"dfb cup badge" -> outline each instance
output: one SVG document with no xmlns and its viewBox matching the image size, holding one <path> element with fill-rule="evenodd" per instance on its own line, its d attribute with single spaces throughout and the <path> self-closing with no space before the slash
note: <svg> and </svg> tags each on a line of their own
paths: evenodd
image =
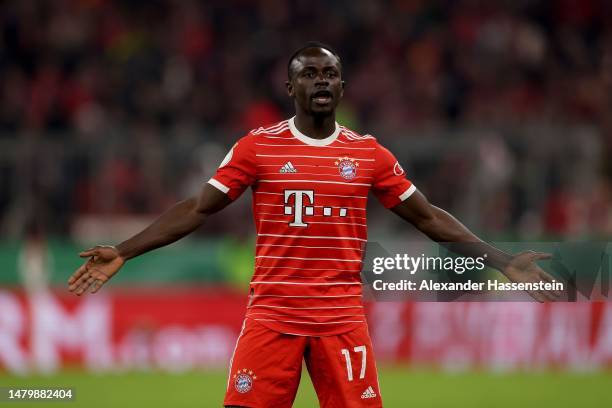
<svg viewBox="0 0 612 408">
<path fill-rule="evenodd" d="M 233 375 L 235 389 L 240 393 L 247 393 L 252 389 L 254 380 L 258 379 L 251 370 L 243 369 L 237 371 L 237 373 Z"/>
<path fill-rule="evenodd" d="M 359 164 L 356 160 L 348 157 L 342 157 L 333 163 L 338 166 L 340 176 L 347 180 L 353 180 L 356 176 L 357 168 Z"/>
<path fill-rule="evenodd" d="M 397 160 L 394 166 L 393 171 L 396 176 L 400 176 L 404 174 L 404 170 L 399 163 Z"/>
</svg>

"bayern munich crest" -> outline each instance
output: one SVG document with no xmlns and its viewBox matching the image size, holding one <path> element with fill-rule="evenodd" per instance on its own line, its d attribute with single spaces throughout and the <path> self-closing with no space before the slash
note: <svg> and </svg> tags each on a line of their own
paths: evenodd
<svg viewBox="0 0 612 408">
<path fill-rule="evenodd" d="M 236 371 L 238 372 L 233 376 L 235 389 L 240 393 L 247 393 L 252 389 L 253 385 L 253 381 L 257 379 L 252 370 L 245 369 Z"/>
<path fill-rule="evenodd" d="M 347 180 L 351 180 L 355 178 L 359 164 L 356 160 L 348 157 L 340 157 L 335 163 L 338 167 L 340 176 Z"/>
</svg>

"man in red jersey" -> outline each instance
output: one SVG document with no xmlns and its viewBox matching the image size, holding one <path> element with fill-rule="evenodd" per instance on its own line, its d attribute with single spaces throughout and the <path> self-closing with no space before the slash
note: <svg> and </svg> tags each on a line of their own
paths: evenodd
<svg viewBox="0 0 612 408">
<path fill-rule="evenodd" d="M 70 290 L 80 295 L 88 291 L 95 292 L 131 258 L 178 240 L 198 228 L 206 219 L 239 197 L 248 186 L 252 188 L 257 237 L 255 270 L 250 286 L 250 299 L 242 329 L 231 361 L 224 404 L 228 407 L 291 407 L 296 393 L 304 359 L 322 407 L 381 407 L 382 403 L 373 352 L 362 305 L 360 271 L 367 238 L 366 215 L 367 196 L 370 191 L 387 207 L 435 241 L 451 243 L 472 243 L 488 254 L 488 263 L 516 282 L 532 282 L 553 279 L 535 264 L 536 260 L 547 258 L 547 254 L 527 252 L 512 257 L 483 242 L 448 213 L 430 204 L 406 177 L 396 158 L 370 135 L 361 135 L 335 123 L 335 111 L 344 91 L 340 58 L 329 46 L 309 42 L 289 59 L 287 90 L 295 105 L 296 115 L 288 120 L 251 131 L 234 145 L 199 195 L 176 204 L 143 231 L 115 247 L 98 246 L 83 252 L 79 256 L 90 258 L 69 278 Z M 537 301 L 554 300 L 558 294 L 551 292 L 532 292 Z"/>
</svg>

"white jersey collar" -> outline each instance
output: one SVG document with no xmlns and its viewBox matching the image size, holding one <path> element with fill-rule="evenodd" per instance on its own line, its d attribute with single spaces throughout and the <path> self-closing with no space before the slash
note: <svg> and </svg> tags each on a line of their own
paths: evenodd
<svg viewBox="0 0 612 408">
<path fill-rule="evenodd" d="M 294 123 L 295 116 L 288 120 L 289 128 L 294 137 L 308 145 L 317 146 L 325 146 L 330 144 L 334 142 L 337 138 L 341 130 L 339 125 L 336 121 L 335 126 L 335 131 L 329 136 L 323 139 L 318 139 L 312 138 L 300 132 L 297 128 Z"/>
</svg>

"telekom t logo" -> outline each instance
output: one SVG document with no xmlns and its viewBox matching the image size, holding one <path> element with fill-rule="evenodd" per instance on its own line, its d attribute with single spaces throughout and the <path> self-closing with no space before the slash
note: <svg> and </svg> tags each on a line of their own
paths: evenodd
<svg viewBox="0 0 612 408">
<path fill-rule="evenodd" d="M 293 221 L 289 223 L 289 226 L 300 227 L 308 227 L 307 223 L 303 222 L 303 215 L 311 216 L 314 215 L 315 210 L 314 201 L 314 190 L 284 190 L 284 215 L 294 215 Z M 323 207 L 323 213 L 320 215 L 327 216 L 332 216 L 332 207 Z M 347 208 L 339 208 L 339 217 L 345 217 L 347 213 Z M 294 201 L 293 206 L 289 205 L 289 201 L 292 196 L 294 197 Z"/>
<path fill-rule="evenodd" d="M 310 202 L 313 206 L 306 206 L 305 211 L 306 215 L 314 215 L 314 191 L 312 190 L 284 190 L 284 200 L 285 204 L 284 211 L 285 215 L 294 215 L 294 220 L 288 225 L 299 227 L 307 227 L 307 224 L 302 221 L 304 204 L 303 196 L 304 197 L 308 198 Z M 294 204 L 293 207 L 287 205 L 291 196 L 295 196 Z"/>
</svg>

